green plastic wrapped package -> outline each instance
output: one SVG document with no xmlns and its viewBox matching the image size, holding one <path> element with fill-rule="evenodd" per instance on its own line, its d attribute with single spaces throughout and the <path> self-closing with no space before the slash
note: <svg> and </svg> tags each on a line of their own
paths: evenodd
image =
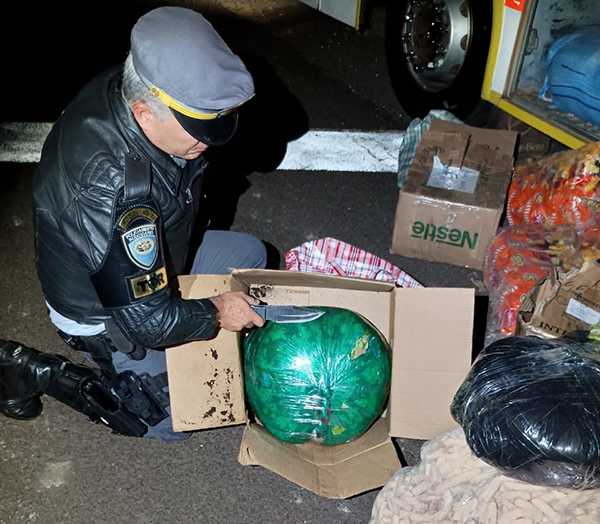
<svg viewBox="0 0 600 524">
<path fill-rule="evenodd" d="M 297 443 L 312 441 L 325 445 L 335 445 L 350 442 L 365 433 L 386 407 L 391 378 L 391 351 L 389 345 L 374 326 L 361 316 L 347 309 L 326 307 L 312 307 L 326 313 L 319 318 L 309 322 L 288 324 L 268 322 L 263 327 L 252 330 L 244 340 L 244 369 L 247 400 L 258 419 L 271 434 L 283 441 Z"/>
</svg>

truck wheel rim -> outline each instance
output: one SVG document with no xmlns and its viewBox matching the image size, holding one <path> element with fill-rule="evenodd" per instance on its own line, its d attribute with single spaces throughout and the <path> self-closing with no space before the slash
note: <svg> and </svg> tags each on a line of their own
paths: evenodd
<svg viewBox="0 0 600 524">
<path fill-rule="evenodd" d="M 410 0 L 407 4 L 402 27 L 402 45 L 409 72 L 422 90 L 435 93 L 450 87 L 461 70 L 465 62 L 472 38 L 472 15 L 469 2 L 465 0 Z"/>
</svg>

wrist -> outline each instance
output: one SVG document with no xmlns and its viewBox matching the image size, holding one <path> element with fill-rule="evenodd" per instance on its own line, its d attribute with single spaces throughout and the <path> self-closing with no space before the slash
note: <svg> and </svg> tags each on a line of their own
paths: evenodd
<svg viewBox="0 0 600 524">
<path fill-rule="evenodd" d="M 222 304 L 222 299 L 218 296 L 214 296 L 216 297 L 210 297 L 209 299 L 210 301 L 214 307 L 213 315 L 214 317 L 215 323 L 218 328 L 222 327 L 221 320 L 222 322 L 222 317 L 221 310 L 219 306 Z"/>
</svg>

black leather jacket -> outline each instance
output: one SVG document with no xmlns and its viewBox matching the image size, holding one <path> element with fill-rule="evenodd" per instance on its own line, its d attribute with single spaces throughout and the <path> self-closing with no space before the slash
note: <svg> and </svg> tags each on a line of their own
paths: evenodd
<svg viewBox="0 0 600 524">
<path fill-rule="evenodd" d="M 120 93 L 121 67 L 103 73 L 84 87 L 55 123 L 44 145 L 41 160 L 34 181 L 36 266 L 46 300 L 59 313 L 80 323 L 94 324 L 113 319 L 130 342 L 146 347 L 158 347 L 200 338 L 211 338 L 216 328 L 216 308 L 210 300 L 186 300 L 173 296 L 167 281 L 187 272 L 203 229 L 197 225 L 202 195 L 202 177 L 207 163 L 202 156 L 181 168 L 169 156 L 152 145 L 141 131 Z M 122 226 L 125 211 L 145 210 L 137 215 L 153 216 L 153 221 L 139 222 L 146 230 L 155 231 L 156 261 L 144 268 L 129 255 Z M 124 169 L 126 153 L 134 151 L 146 166 L 151 165 L 151 198 L 123 206 Z M 131 292 L 141 278 L 144 293 Z M 155 286 L 157 274 L 163 284 Z"/>
</svg>

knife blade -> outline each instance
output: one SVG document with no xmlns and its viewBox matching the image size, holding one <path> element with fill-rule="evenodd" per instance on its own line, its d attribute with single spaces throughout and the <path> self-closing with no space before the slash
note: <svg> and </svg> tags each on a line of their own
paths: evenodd
<svg viewBox="0 0 600 524">
<path fill-rule="evenodd" d="M 304 307 L 284 305 L 251 305 L 252 309 L 256 312 L 266 321 L 271 321 L 277 323 L 296 323 L 309 322 L 315 320 L 323 315 L 325 312 Z"/>
</svg>

